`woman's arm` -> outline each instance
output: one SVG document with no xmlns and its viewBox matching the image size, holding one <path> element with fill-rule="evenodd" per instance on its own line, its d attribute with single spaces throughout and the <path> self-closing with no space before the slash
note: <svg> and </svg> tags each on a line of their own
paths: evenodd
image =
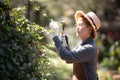
<svg viewBox="0 0 120 80">
<path fill-rule="evenodd" d="M 95 57 L 94 52 L 95 54 L 95 50 L 92 45 L 88 45 L 80 46 L 76 49 L 72 51 L 67 50 L 62 44 L 59 39 L 58 36 L 54 36 L 53 39 L 55 43 L 55 45 L 57 49 L 59 56 L 64 60 L 70 62 L 82 62 L 80 63 L 85 62 L 87 62 L 91 60 L 91 59 Z"/>
</svg>

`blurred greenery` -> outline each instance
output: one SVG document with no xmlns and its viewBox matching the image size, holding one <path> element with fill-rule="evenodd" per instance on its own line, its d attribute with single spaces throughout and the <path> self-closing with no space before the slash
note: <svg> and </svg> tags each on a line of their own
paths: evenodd
<svg viewBox="0 0 120 80">
<path fill-rule="evenodd" d="M 76 10 L 83 10 L 84 12 L 93 11 L 98 15 L 102 22 L 102 27 L 98 32 L 98 36 L 96 40 L 97 45 L 99 49 L 99 60 L 98 73 L 100 77 L 100 80 L 113 80 L 111 74 L 106 70 L 116 70 L 114 71 L 120 72 L 120 63 L 119 65 L 120 57 L 120 41 L 112 39 L 108 34 L 106 28 L 106 24 L 103 24 L 104 22 L 105 21 L 111 24 L 108 28 L 109 31 L 109 28 L 114 29 L 110 26 L 114 26 L 112 22 L 118 20 L 119 23 L 120 19 L 120 1 L 118 0 L 103 0 L 105 1 L 97 0 L 44 0 L 0 0 L 0 38 L 1 36 L 0 43 L 0 79 L 5 80 L 16 80 L 22 79 L 22 80 L 26 79 L 35 80 L 71 80 L 72 74 L 72 64 L 67 64 L 58 57 L 60 56 L 57 55 L 50 36 L 49 33 L 48 29 L 48 25 L 51 19 L 53 19 L 59 22 L 64 20 L 66 24 L 65 31 L 69 36 L 69 39 L 71 48 L 72 50 L 79 40 L 80 39 L 75 36 L 75 25 L 74 14 Z M 104 73 L 107 75 L 102 75 Z M 9 73 L 13 72 L 13 74 Z"/>
</svg>

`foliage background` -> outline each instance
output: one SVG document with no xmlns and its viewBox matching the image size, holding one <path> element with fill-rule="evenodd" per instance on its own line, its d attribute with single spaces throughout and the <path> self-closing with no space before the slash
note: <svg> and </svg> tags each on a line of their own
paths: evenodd
<svg viewBox="0 0 120 80">
<path fill-rule="evenodd" d="M 119 65 L 120 57 L 120 41 L 112 39 L 109 35 L 110 31 L 107 31 L 106 24 L 107 23 L 111 25 L 108 25 L 108 29 L 114 29 L 114 26 L 110 27 L 112 26 L 115 20 L 115 22 L 120 21 L 120 4 L 119 0 L 106 0 L 102 1 L 98 0 L 65 0 L 10 0 L 1 0 L 0 3 L 0 38 L 0 75 L 1 73 L 0 78 L 6 80 L 22 80 L 26 79 L 35 80 L 57 80 L 55 79 L 62 80 L 71 79 L 72 73 L 72 66 L 71 64 L 67 64 L 59 58 L 55 51 L 54 47 L 51 42 L 51 37 L 48 33 L 48 25 L 50 21 L 50 19 L 53 19 L 59 22 L 60 21 L 65 21 L 66 23 L 66 28 L 65 30 L 69 35 L 71 49 L 74 48 L 74 47 L 79 39 L 75 36 L 75 28 L 74 26 L 75 22 L 74 18 L 74 14 L 76 10 L 83 10 L 84 12 L 93 11 L 98 15 L 102 22 L 102 29 L 98 31 L 98 36 L 96 40 L 99 50 L 99 64 L 98 71 L 100 78 L 100 80 L 112 80 L 111 72 L 106 72 L 106 70 L 113 70 L 117 73 L 119 73 L 120 71 L 120 63 Z M 102 73 L 106 73 L 106 75 L 101 75 Z M 119 33 L 119 27 L 116 31 L 118 30 Z M 76 39 L 76 42 L 73 40 Z M 10 73 L 12 72 L 13 74 Z"/>
<path fill-rule="evenodd" d="M 50 62 L 47 55 L 46 54 L 47 48 L 45 47 L 47 44 L 44 39 L 43 32 L 46 32 L 47 30 L 43 28 L 43 27 L 31 22 L 27 19 L 26 19 L 24 14 L 25 8 L 26 7 L 12 8 L 12 3 L 8 0 L 4 1 L 0 1 L 0 40 L 0 76 L 0 80 L 47 80 L 45 79 L 53 80 L 53 78 L 56 72 L 54 71 L 55 72 L 51 71 L 54 70 L 52 63 L 50 63 Z"/>
</svg>

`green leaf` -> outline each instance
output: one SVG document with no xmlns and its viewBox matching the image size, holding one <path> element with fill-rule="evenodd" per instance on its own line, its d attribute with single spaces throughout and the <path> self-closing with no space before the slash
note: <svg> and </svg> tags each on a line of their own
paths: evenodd
<svg viewBox="0 0 120 80">
<path fill-rule="evenodd" d="M 6 4 L 10 4 L 10 0 L 6 0 Z"/>
<path fill-rule="evenodd" d="M 19 65 L 19 61 L 18 63 L 15 58 L 12 58 L 12 60 L 15 65 Z"/>
<path fill-rule="evenodd" d="M 39 36 L 38 39 L 39 40 L 43 39 L 44 37 L 43 36 Z"/>
<path fill-rule="evenodd" d="M 35 77 L 31 77 L 33 78 L 30 78 L 30 80 L 39 80 Z"/>
<path fill-rule="evenodd" d="M 12 64 L 9 62 L 7 62 L 7 68 L 11 71 L 13 68 Z"/>
</svg>

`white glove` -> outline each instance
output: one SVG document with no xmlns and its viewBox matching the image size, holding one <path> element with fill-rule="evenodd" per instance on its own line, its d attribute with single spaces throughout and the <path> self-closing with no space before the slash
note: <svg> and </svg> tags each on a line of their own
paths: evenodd
<svg viewBox="0 0 120 80">
<path fill-rule="evenodd" d="M 54 30 L 53 31 L 52 34 L 52 36 L 57 35 L 58 35 L 59 31 L 59 26 L 57 22 L 52 20 L 49 24 L 50 29 Z"/>
</svg>

